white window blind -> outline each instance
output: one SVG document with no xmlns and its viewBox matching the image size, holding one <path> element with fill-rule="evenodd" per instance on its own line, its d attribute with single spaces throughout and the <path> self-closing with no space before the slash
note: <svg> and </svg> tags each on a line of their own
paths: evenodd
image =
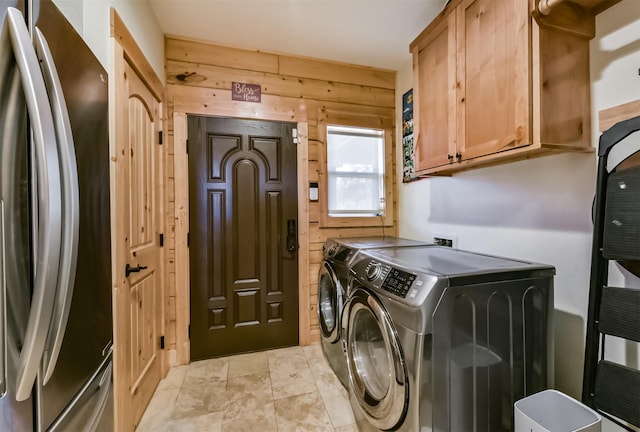
<svg viewBox="0 0 640 432">
<path fill-rule="evenodd" d="M 328 212 L 330 216 L 350 217 L 375 216 L 382 216 L 385 210 L 384 169 L 385 165 L 384 156 L 384 130 L 339 126 L 327 126 L 327 164 L 328 186 Z"/>
</svg>

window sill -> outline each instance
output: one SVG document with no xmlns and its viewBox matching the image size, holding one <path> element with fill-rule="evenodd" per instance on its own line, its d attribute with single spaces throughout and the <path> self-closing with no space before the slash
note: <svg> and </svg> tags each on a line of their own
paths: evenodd
<svg viewBox="0 0 640 432">
<path fill-rule="evenodd" d="M 369 217 L 335 217 L 324 215 L 320 221 L 320 228 L 337 228 L 341 227 L 345 228 L 362 227 L 393 227 L 393 219 L 391 216 Z"/>
</svg>

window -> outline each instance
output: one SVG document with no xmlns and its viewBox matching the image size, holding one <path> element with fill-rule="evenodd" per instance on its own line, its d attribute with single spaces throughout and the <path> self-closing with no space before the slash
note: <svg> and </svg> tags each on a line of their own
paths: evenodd
<svg viewBox="0 0 640 432">
<path fill-rule="evenodd" d="M 382 216 L 385 210 L 384 159 L 384 131 L 380 130 L 343 126 L 331 126 L 327 127 L 327 176 L 328 212 L 329 216 L 355 217 L 362 216 Z"/>
<path fill-rule="evenodd" d="M 388 111 L 390 115 L 357 113 L 331 110 L 323 108 L 318 111 L 318 173 L 319 187 L 318 200 L 319 222 L 321 227 L 370 227 L 393 226 L 394 215 L 393 202 L 393 110 Z"/>
</svg>

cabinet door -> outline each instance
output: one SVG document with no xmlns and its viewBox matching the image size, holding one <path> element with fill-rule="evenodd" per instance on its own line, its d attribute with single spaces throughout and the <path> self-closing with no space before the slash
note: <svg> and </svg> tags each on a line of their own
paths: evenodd
<svg viewBox="0 0 640 432">
<path fill-rule="evenodd" d="M 527 0 L 464 0 L 457 9 L 457 66 L 460 91 L 458 98 L 458 120 L 457 139 L 459 151 L 464 159 L 486 155 L 530 144 L 530 114 L 529 13 Z"/>
<path fill-rule="evenodd" d="M 425 32 L 412 47 L 414 74 L 414 118 L 415 158 L 416 172 L 448 164 L 453 161 L 455 150 L 456 120 L 455 109 L 456 73 L 455 14 L 450 14 Z"/>
</svg>

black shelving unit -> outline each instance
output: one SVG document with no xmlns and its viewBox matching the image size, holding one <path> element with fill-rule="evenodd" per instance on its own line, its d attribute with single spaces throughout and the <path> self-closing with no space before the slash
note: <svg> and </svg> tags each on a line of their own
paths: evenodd
<svg viewBox="0 0 640 432">
<path fill-rule="evenodd" d="M 598 168 L 594 209 L 594 224 L 592 250 L 589 300 L 585 351 L 582 401 L 625 429 L 635 431 L 628 424 L 640 427 L 640 371 L 605 359 L 605 340 L 608 335 L 640 342 L 640 289 L 613 286 L 609 285 L 609 262 L 615 260 L 636 276 L 640 278 L 640 117 L 635 117 L 615 125 L 601 135 L 598 150 Z"/>
</svg>

